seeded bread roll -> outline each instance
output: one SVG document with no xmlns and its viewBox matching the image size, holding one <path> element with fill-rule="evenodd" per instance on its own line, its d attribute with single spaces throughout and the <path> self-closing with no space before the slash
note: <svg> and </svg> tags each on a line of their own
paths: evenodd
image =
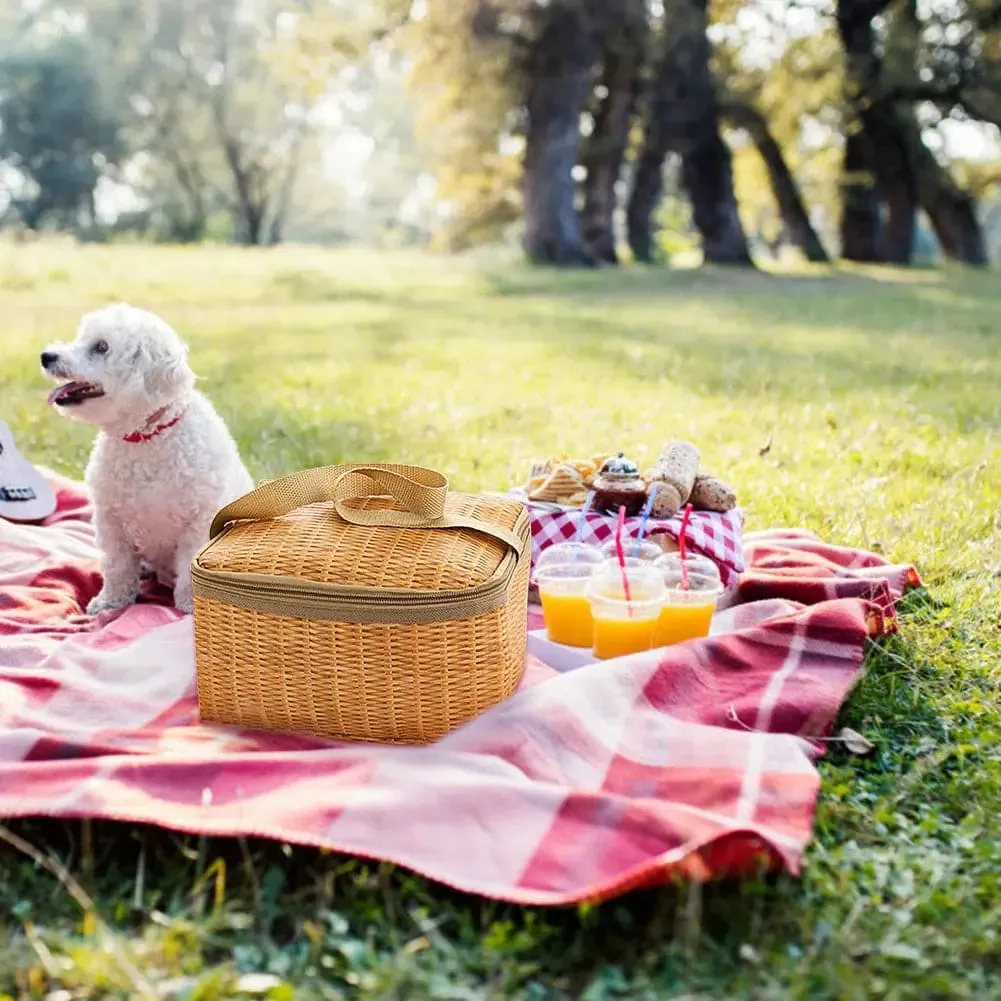
<svg viewBox="0 0 1001 1001">
<path fill-rule="evenodd" d="M 735 491 L 727 484 L 711 475 L 699 474 L 695 480 L 689 500 L 694 509 L 724 513 L 733 509 L 737 504 Z"/>
<path fill-rule="evenodd" d="M 668 519 L 674 516 L 681 507 L 676 488 L 658 480 L 654 480 L 650 485 L 649 491 L 656 491 L 650 511 L 653 518 L 658 519 Z"/>
<path fill-rule="evenodd" d="M 698 471 L 699 451 L 692 443 L 684 441 L 673 441 L 663 450 L 651 473 L 651 490 L 657 489 L 651 512 L 652 516 L 658 518 L 667 518 L 673 516 L 689 499 Z"/>
</svg>

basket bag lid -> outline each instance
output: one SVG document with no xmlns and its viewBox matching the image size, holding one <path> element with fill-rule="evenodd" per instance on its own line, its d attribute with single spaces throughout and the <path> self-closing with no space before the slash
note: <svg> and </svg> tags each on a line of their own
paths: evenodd
<svg viewBox="0 0 1001 1001">
<path fill-rule="evenodd" d="M 316 468 L 264 484 L 220 511 L 213 522 L 210 543 L 196 559 L 202 571 L 297 579 L 340 587 L 419 591 L 462 591 L 482 585 L 496 575 L 503 562 L 526 551 L 530 538 L 529 517 L 521 504 L 501 497 L 449 493 L 446 478 L 433 470 L 407 465 L 353 465 Z"/>
</svg>

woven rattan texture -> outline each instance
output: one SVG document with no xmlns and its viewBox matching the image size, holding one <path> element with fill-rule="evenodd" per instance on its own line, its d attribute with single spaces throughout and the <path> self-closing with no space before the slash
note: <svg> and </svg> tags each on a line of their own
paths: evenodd
<svg viewBox="0 0 1001 1001">
<path fill-rule="evenodd" d="M 205 569 L 273 575 L 351 586 L 430 590 L 459 590 L 485 582 L 497 569 L 507 550 L 502 542 L 468 529 L 445 530 L 352 525 L 340 519 L 329 502 L 306 506 L 280 518 L 236 524 L 202 555 L 200 562 Z M 476 518 L 512 529 L 522 515 L 519 507 L 506 499 L 449 493 L 445 505 L 446 517 Z M 376 497 L 347 502 L 349 506 L 370 509 L 402 509 L 389 498 Z"/>
<path fill-rule="evenodd" d="M 213 599 L 195 598 L 195 632 L 199 707 L 203 720 L 249 727 L 303 732 L 334 739 L 420 744 L 437 739 L 513 693 L 523 672 L 526 655 L 526 613 L 530 560 L 526 552 L 516 569 L 506 604 L 498 610 L 468 619 L 422 625 L 356 624 L 308 620 L 240 609 Z M 470 545 L 493 549 L 492 560 L 500 559 L 502 546 L 473 532 L 468 543 L 450 543 L 443 537 L 467 533 L 412 530 L 396 541 L 396 551 L 409 553 L 408 536 L 440 536 L 434 560 L 449 552 L 461 553 Z M 419 571 L 417 562 L 407 559 L 413 581 L 452 580 L 473 572 L 468 566 L 457 572 L 436 565 Z M 368 550 L 357 550 L 353 559 L 378 581 L 388 576 Z M 304 525 L 326 515 L 317 507 Z M 377 535 L 397 535 L 396 531 L 382 528 Z"/>
</svg>

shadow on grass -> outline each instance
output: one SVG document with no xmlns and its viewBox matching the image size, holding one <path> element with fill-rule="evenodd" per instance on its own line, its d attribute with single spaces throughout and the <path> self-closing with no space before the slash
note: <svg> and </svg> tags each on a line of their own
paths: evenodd
<svg viewBox="0 0 1001 1001">
<path fill-rule="evenodd" d="M 989 272 L 956 269 L 875 267 L 865 270 L 833 265 L 817 266 L 795 273 L 714 266 L 680 269 L 637 266 L 591 271 L 565 271 L 525 266 L 489 270 L 482 273 L 487 289 L 494 294 L 507 297 L 572 297 L 586 291 L 612 297 L 669 294 L 673 296 L 689 294 L 699 297 L 718 291 L 745 293 L 781 294 L 786 296 L 843 293 L 856 296 L 870 293 L 948 288 L 978 296 L 988 296 L 997 277 Z"/>
<path fill-rule="evenodd" d="M 467 997 L 481 994 L 426 993 L 429 983 L 506 986 L 504 993 L 482 996 L 578 998 L 596 980 L 611 988 L 608 998 L 638 978 L 668 986 L 707 987 L 728 979 L 738 966 L 737 946 L 749 938 L 770 894 L 769 883 L 701 887 L 673 886 L 643 891 L 598 907 L 524 908 L 456 892 L 391 866 L 255 840 L 201 839 L 150 827 L 94 821 L 85 837 L 80 823 L 30 819 L 10 825 L 17 834 L 82 877 L 102 916 L 124 935 L 192 936 L 184 972 L 197 975 L 222 964 L 235 964 L 238 973 L 274 969 L 306 990 L 312 981 L 368 976 L 393 980 L 396 989 L 364 997 Z M 0 910 L 48 929 L 77 927 L 81 918 L 77 905 L 61 889 L 41 893 L 37 881 L 51 879 L 2 847 L 8 877 L 0 891 Z M 522 991 L 533 981 L 558 993 L 526 994 Z M 336 964 L 316 962 L 324 952 L 336 958 Z M 137 900 L 135 890 L 140 869 L 144 875 Z"/>
<path fill-rule="evenodd" d="M 898 399 L 914 396 L 917 412 L 934 413 L 968 431 L 995 421 L 989 404 L 996 388 L 993 339 L 970 331 L 968 318 L 943 339 L 941 327 L 956 312 L 951 304 L 933 303 L 920 315 L 913 306 L 914 285 L 887 285 L 856 275 L 783 276 L 709 271 L 652 273 L 633 268 L 618 274 L 517 273 L 492 279 L 494 290 L 479 297 L 438 288 L 411 295 L 406 288 L 386 292 L 337 284 L 320 273 L 278 278 L 305 295 L 378 304 L 382 309 L 357 311 L 341 322 L 336 314 L 303 330 L 258 328 L 252 320 L 207 345 L 203 364 L 217 402 L 240 414 L 241 438 L 254 465 L 266 473 L 357 456 L 392 459 L 423 443 L 436 429 L 397 425 L 388 414 L 412 403 L 413 381 L 399 376 L 419 364 L 426 393 L 444 397 L 452 386 L 480 378 L 510 379 L 515 391 L 517 371 L 542 374 L 561 364 L 587 378 L 604 370 L 651 387 L 681 385 L 698 396 L 732 403 L 835 398 L 896 390 Z M 380 409 L 367 420 L 326 421 L 321 415 L 341 395 Z M 473 418 L 474 429 L 516 433 L 517 413 L 496 411 L 496 421 Z M 496 359 L 498 347 L 510 350 L 510 373 L 481 375 L 480 365 Z M 438 432 L 453 441 L 468 429 L 454 422 Z M 989 309 L 979 294 L 972 297 L 969 309 Z M 634 307 L 634 315 L 617 306 L 621 298 Z M 266 398 L 270 412 L 255 412 Z"/>
<path fill-rule="evenodd" d="M 507 297 L 575 297 L 583 292 L 598 292 L 606 297 L 634 296 L 689 295 L 700 297 L 716 291 L 797 294 L 812 294 L 829 291 L 832 283 L 837 283 L 856 295 L 877 282 L 876 278 L 860 273 L 846 273 L 833 268 L 797 274 L 783 274 L 740 268 L 705 267 L 680 269 L 634 266 L 615 270 L 567 272 L 549 269 L 511 268 L 489 272 L 484 276 L 492 294 Z"/>
<path fill-rule="evenodd" d="M 913 300 L 941 284 L 941 273 L 905 274 L 905 280 L 836 271 L 791 275 L 708 268 L 686 271 L 628 268 L 615 272 L 563 272 L 525 268 L 485 274 L 479 302 L 464 288 L 462 296 L 447 288 L 380 290 L 358 285 L 341 285 L 322 273 L 282 274 L 275 281 L 307 300 L 377 302 L 398 314 L 362 321 L 360 334 L 373 358 L 384 357 L 410 338 L 424 337 L 442 342 L 477 336 L 469 332 L 483 329 L 485 310 L 516 350 L 553 349 L 571 359 L 611 365 L 644 383 L 679 377 L 699 393 L 753 396 L 795 385 L 798 394 L 829 383 L 913 387 L 933 379 L 938 390 L 976 397 L 994 391 L 993 375 L 956 371 L 972 358 L 992 359 L 997 349 L 987 324 L 944 334 L 943 329 L 957 313 L 989 314 L 988 287 L 976 275 L 962 282 L 963 295 L 950 293 L 944 302 L 931 298 L 917 319 Z M 343 335 L 334 323 L 326 343 L 310 338 L 293 351 L 296 363 L 324 360 L 337 349 Z M 938 357 L 938 371 L 920 350 L 885 350 L 890 336 L 925 343 Z M 625 300 L 643 314 L 641 323 L 620 318 L 618 300 Z M 663 303 L 663 327 L 648 311 Z"/>
<path fill-rule="evenodd" d="M 271 279 L 270 286 L 276 296 L 296 300 L 336 302 L 341 301 L 354 301 L 396 304 L 399 300 L 395 293 L 363 284 L 341 282 L 322 271 L 280 271 Z"/>
</svg>

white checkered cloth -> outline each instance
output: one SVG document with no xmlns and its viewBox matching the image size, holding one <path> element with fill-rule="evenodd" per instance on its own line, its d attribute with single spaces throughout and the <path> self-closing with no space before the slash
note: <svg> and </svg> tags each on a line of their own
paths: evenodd
<svg viewBox="0 0 1001 1001">
<path fill-rule="evenodd" d="M 685 534 L 688 551 L 706 556 L 717 564 L 724 586 L 733 586 L 744 569 L 742 540 L 743 514 L 739 508 L 725 513 L 693 511 Z M 553 505 L 541 505 L 528 501 L 523 492 L 515 490 L 511 492 L 525 503 L 530 513 L 533 544 L 532 562 L 534 567 L 541 552 L 553 544 L 577 539 L 581 517 L 587 518 L 579 538 L 583 543 L 602 545 L 614 537 L 617 519 L 613 516 L 591 512 L 584 517 L 579 509 L 557 508 Z M 681 512 L 670 519 L 648 519 L 644 535 L 666 534 L 678 543 L 682 521 Z M 624 538 L 636 539 L 643 518 L 638 516 L 625 519 Z"/>
</svg>

